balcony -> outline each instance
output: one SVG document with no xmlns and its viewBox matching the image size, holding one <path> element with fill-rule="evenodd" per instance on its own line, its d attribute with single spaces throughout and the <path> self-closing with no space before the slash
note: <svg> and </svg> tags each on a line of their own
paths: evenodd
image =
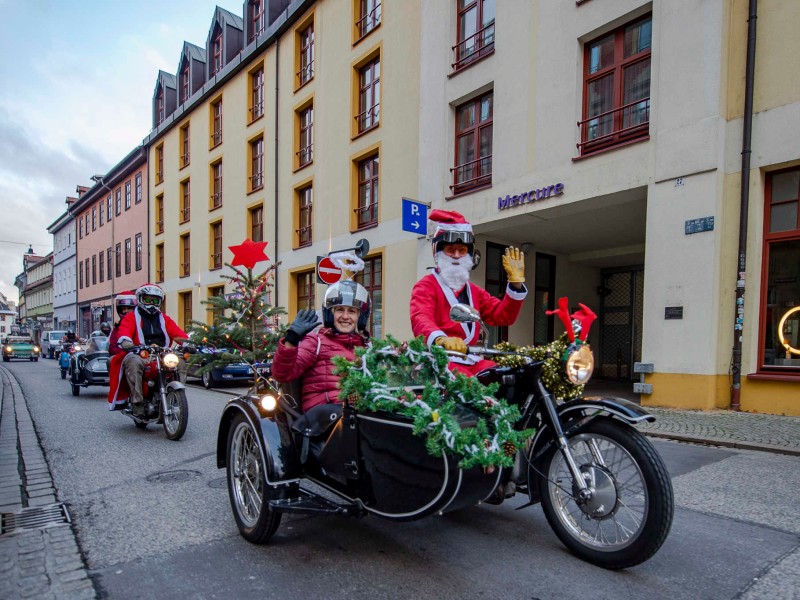
<svg viewBox="0 0 800 600">
<path fill-rule="evenodd" d="M 493 22 L 451 48 L 454 54 L 454 61 L 451 65 L 454 71 L 458 71 L 484 57 L 488 56 L 494 52 L 495 31 L 495 23 Z"/>
<path fill-rule="evenodd" d="M 650 98 L 648 97 L 590 117 L 577 123 L 580 131 L 580 142 L 576 144 L 582 156 L 613 147 L 642 139 L 646 139 L 649 135 L 649 124 Z"/>
<path fill-rule="evenodd" d="M 492 176 L 492 155 L 488 155 L 450 169 L 453 179 L 453 183 L 450 187 L 455 195 L 482 188 L 491 186 Z"/>
</svg>

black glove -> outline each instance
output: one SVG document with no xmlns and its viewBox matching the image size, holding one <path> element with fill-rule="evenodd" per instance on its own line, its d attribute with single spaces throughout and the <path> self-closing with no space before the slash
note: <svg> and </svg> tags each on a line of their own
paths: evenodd
<svg viewBox="0 0 800 600">
<path fill-rule="evenodd" d="M 291 323 L 285 336 L 285 341 L 296 347 L 302 338 L 319 324 L 318 318 L 315 311 L 303 309 L 298 312 L 294 321 Z"/>
</svg>

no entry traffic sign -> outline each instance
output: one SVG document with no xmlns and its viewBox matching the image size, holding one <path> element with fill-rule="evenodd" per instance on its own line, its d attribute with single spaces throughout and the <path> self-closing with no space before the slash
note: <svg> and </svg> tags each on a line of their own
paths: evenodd
<svg viewBox="0 0 800 600">
<path fill-rule="evenodd" d="M 317 278 L 319 283 L 329 284 L 329 285 L 337 282 L 342 278 L 342 269 L 334 265 L 334 264 L 329 257 L 322 257 L 318 259 L 317 268 Z"/>
</svg>

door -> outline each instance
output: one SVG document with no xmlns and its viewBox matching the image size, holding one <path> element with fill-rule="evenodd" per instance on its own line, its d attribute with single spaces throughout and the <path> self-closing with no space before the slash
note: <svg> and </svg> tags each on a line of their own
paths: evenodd
<svg viewBox="0 0 800 600">
<path fill-rule="evenodd" d="M 641 361 L 643 309 L 643 294 L 644 268 L 640 265 L 616 269 L 606 269 L 601 272 L 601 301 L 600 324 L 601 345 L 599 377 L 619 381 L 630 381 L 634 378 L 633 363 Z"/>
</svg>

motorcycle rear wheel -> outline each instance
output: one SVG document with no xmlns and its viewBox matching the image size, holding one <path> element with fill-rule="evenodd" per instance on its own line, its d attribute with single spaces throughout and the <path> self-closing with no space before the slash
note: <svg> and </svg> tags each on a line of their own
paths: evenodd
<svg viewBox="0 0 800 600">
<path fill-rule="evenodd" d="M 66 379 L 67 372 L 65 369 L 61 369 L 61 377 L 62 379 Z"/>
<path fill-rule="evenodd" d="M 268 504 L 266 475 L 266 462 L 257 434 L 244 415 L 240 414 L 233 418 L 229 431 L 227 453 L 227 476 L 229 496 L 234 517 L 241 535 L 248 541 L 255 544 L 262 544 L 268 541 L 276 532 L 280 523 L 282 514 L 271 509 Z"/>
<path fill-rule="evenodd" d="M 654 555 L 666 539 L 672 523 L 674 504 L 671 480 L 661 457 L 646 438 L 631 426 L 608 419 L 597 418 L 568 435 L 568 443 L 576 463 L 594 492 L 592 498 L 581 506 L 576 502 L 572 476 L 562 454 L 554 446 L 537 462 L 537 470 L 545 476 L 530 473 L 537 478 L 543 510 L 552 529 L 569 550 L 582 559 L 607 569 L 622 569 L 642 563 Z"/>
<path fill-rule="evenodd" d="M 163 427 L 166 437 L 171 440 L 176 441 L 180 439 L 185 433 L 188 423 L 188 403 L 185 392 L 183 389 L 171 390 L 167 392 L 166 402 L 168 410 L 172 414 L 163 414 Z"/>
<path fill-rule="evenodd" d="M 80 386 L 76 385 L 75 383 L 71 383 L 71 391 L 73 396 L 79 396 L 80 392 Z"/>
</svg>

